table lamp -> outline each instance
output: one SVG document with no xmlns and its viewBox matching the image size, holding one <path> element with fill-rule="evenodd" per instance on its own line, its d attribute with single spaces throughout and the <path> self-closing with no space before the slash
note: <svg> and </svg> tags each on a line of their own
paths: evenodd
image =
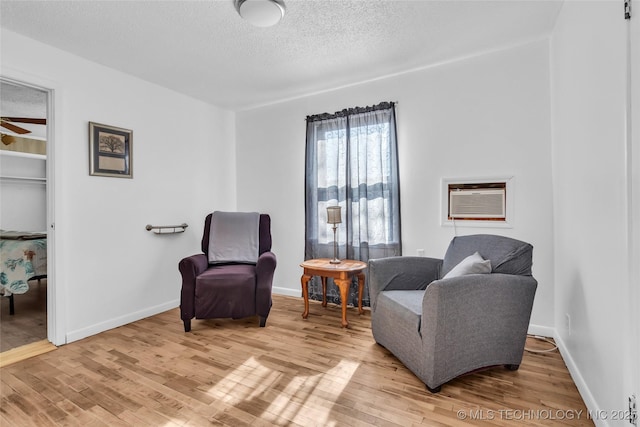
<svg viewBox="0 0 640 427">
<path fill-rule="evenodd" d="M 332 260 L 330 260 L 330 264 L 338 264 L 342 262 L 337 258 L 337 243 L 336 236 L 337 224 L 341 223 L 341 206 L 328 206 L 327 209 L 327 223 L 332 224 L 333 228 L 334 238 L 334 256 Z"/>
</svg>

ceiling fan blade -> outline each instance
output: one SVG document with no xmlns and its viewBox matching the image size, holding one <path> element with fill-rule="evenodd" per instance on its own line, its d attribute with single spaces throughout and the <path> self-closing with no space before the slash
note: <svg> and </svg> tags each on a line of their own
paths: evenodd
<svg viewBox="0 0 640 427">
<path fill-rule="evenodd" d="M 1 126 L 14 132 L 18 134 L 24 134 L 31 133 L 31 131 L 25 129 L 18 126 L 12 124 L 4 120 L 3 120 L 1 121 L 0 122 L 0 126 Z"/>
<path fill-rule="evenodd" d="M 46 125 L 46 119 L 33 118 L 19 117 L 2 117 L 2 120 L 7 121 L 19 123 L 26 123 L 42 125 Z"/>
</svg>

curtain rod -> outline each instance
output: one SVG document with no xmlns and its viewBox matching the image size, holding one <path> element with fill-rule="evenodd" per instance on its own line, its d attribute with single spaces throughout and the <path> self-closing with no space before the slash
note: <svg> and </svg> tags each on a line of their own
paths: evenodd
<svg viewBox="0 0 640 427">
<path fill-rule="evenodd" d="M 358 106 L 346 109 L 341 110 L 334 113 L 325 113 L 310 115 L 305 118 L 305 121 L 315 121 L 326 120 L 335 118 L 340 117 L 344 117 L 350 115 L 363 113 L 385 109 L 393 108 L 399 102 L 395 101 L 385 101 L 373 106 L 359 107 Z"/>
</svg>

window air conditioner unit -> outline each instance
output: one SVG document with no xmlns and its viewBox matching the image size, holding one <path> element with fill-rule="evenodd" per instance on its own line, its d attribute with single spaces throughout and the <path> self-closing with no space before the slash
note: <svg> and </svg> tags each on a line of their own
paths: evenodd
<svg viewBox="0 0 640 427">
<path fill-rule="evenodd" d="M 504 188 L 496 189 L 461 189 L 451 190 L 449 194 L 449 219 L 470 219 L 505 220 L 506 216 L 506 193 Z"/>
</svg>

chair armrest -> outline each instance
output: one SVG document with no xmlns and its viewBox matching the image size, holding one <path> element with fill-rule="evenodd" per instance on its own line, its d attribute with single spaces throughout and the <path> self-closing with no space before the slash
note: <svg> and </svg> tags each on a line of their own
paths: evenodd
<svg viewBox="0 0 640 427">
<path fill-rule="evenodd" d="M 434 258 L 406 256 L 397 256 L 378 259 L 371 259 L 368 263 L 368 281 L 370 301 L 372 310 L 375 310 L 375 304 L 379 293 L 384 290 L 420 290 L 424 289 L 434 280 L 438 279 L 442 260 Z"/>
<path fill-rule="evenodd" d="M 426 370 L 439 377 L 430 379 L 431 384 L 441 384 L 471 370 L 494 364 L 520 364 L 531 314 L 537 283 L 533 276 L 523 276 L 493 273 L 491 274 L 474 274 L 434 281 L 426 289 L 422 304 L 421 332 L 425 354 L 430 354 Z M 507 353 L 509 362 L 504 360 Z"/>
<path fill-rule="evenodd" d="M 256 311 L 259 316 L 265 319 L 268 317 L 271 308 L 272 284 L 275 270 L 277 263 L 276 257 L 274 253 L 270 251 L 262 253 L 259 257 L 256 266 L 256 274 L 257 278 L 256 289 Z"/>
<path fill-rule="evenodd" d="M 182 320 L 191 320 L 195 315 L 195 281 L 196 277 L 205 271 L 208 267 L 208 260 L 206 254 L 197 254 L 182 259 L 179 263 L 179 268 L 182 278 L 181 298 L 180 307 Z"/>
<path fill-rule="evenodd" d="M 274 273 L 277 264 L 277 260 L 275 255 L 272 251 L 268 251 L 261 254 L 258 259 L 256 266 L 256 273 L 258 277 L 258 288 L 266 286 L 271 290 L 271 286 Z"/>
</svg>

